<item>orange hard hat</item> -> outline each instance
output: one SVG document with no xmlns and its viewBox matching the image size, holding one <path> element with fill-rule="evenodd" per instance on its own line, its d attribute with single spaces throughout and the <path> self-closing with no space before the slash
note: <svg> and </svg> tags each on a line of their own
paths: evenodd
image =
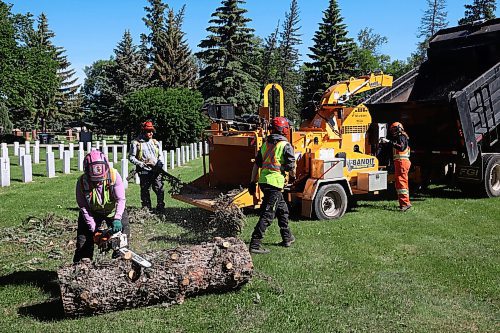
<svg viewBox="0 0 500 333">
<path fill-rule="evenodd" d="M 142 124 L 142 130 L 145 131 L 155 131 L 155 129 L 153 125 L 152 121 L 147 121 L 143 123 Z"/>
<path fill-rule="evenodd" d="M 399 132 L 404 131 L 403 124 L 401 124 L 401 123 L 397 121 L 393 123 L 392 123 L 390 128 L 389 126 L 389 131 L 394 134 Z"/>
</svg>

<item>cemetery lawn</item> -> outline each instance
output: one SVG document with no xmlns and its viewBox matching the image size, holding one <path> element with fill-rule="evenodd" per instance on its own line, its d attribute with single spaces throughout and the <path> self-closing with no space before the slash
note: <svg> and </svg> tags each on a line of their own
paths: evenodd
<svg viewBox="0 0 500 333">
<path fill-rule="evenodd" d="M 414 208 L 403 214 L 396 211 L 396 202 L 392 197 L 362 200 L 339 221 L 314 221 L 293 217 L 291 228 L 297 240 L 290 249 L 275 246 L 281 240 L 276 222 L 268 229 L 264 242 L 271 251 L 270 255 L 254 255 L 255 277 L 239 291 L 225 294 L 210 294 L 188 299 L 183 304 L 167 308 L 156 306 L 76 319 L 63 319 L 57 293 L 56 268 L 72 259 L 74 232 L 67 230 L 76 224 L 77 211 L 74 196 L 75 183 L 78 173 L 75 165 L 71 175 L 58 174 L 58 178 L 48 179 L 43 176 L 44 164 L 34 166 L 34 183 L 26 184 L 20 183 L 20 173 L 13 168 L 12 187 L 0 189 L 0 332 L 264 332 L 498 332 L 500 328 L 500 199 L 467 199 L 460 192 L 437 187 L 413 199 Z M 164 222 L 132 223 L 132 248 L 140 252 L 165 248 L 199 241 L 196 229 L 209 216 L 199 210 L 167 198 L 167 216 Z M 35 236 L 12 242 L 12 233 L 26 231 L 28 216 L 45 217 L 49 213 L 68 218 L 67 225 L 51 238 Z M 201 159 L 174 170 L 183 180 L 193 179 L 202 173 Z M 132 183 L 127 191 L 128 207 L 139 207 L 139 186 Z M 254 214 L 249 216 L 241 237 L 247 242 L 258 217 Z M 38 224 L 37 232 L 46 237 L 51 226 Z"/>
</svg>

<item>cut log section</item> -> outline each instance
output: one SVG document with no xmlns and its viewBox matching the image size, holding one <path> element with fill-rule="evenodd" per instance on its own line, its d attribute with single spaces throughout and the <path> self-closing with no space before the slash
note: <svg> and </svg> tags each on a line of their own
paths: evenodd
<svg viewBox="0 0 500 333">
<path fill-rule="evenodd" d="M 131 261 L 121 258 L 112 260 L 107 263 L 93 263 L 87 260 L 60 268 L 58 272 L 62 303 L 66 315 L 71 317 L 106 313 L 114 311 L 158 304 L 169 305 L 183 303 L 185 297 L 211 292 L 231 291 L 239 288 L 250 280 L 253 272 L 253 265 L 250 253 L 244 242 L 236 238 L 215 238 L 213 242 L 205 243 L 200 245 L 186 246 L 147 254 L 143 256 L 153 264 L 151 268 L 142 268 Z"/>
</svg>

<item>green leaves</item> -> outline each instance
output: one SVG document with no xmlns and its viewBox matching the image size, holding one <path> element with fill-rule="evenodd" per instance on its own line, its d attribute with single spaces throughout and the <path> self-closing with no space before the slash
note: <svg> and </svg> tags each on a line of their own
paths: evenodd
<svg viewBox="0 0 500 333">
<path fill-rule="evenodd" d="M 155 138 L 163 141 L 164 146 L 172 148 L 177 147 L 184 143 L 193 142 L 197 140 L 201 135 L 201 131 L 207 126 L 208 122 L 206 118 L 200 112 L 203 102 L 203 98 L 199 92 L 183 88 L 176 88 L 166 89 L 156 87 L 139 90 L 127 96 L 124 103 L 127 121 L 134 124 L 138 124 L 147 119 L 152 119 L 155 124 L 156 129 Z"/>
</svg>

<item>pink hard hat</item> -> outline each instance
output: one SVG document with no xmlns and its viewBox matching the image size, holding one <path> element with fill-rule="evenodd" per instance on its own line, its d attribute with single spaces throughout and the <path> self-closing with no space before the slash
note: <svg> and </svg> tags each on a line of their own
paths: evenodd
<svg viewBox="0 0 500 333">
<path fill-rule="evenodd" d="M 90 180 L 95 182 L 102 181 L 106 179 L 108 174 L 109 168 L 108 162 L 106 156 L 100 151 L 96 150 L 92 150 L 91 152 L 86 155 L 83 162 L 84 170 L 85 174 L 90 178 Z"/>
</svg>

